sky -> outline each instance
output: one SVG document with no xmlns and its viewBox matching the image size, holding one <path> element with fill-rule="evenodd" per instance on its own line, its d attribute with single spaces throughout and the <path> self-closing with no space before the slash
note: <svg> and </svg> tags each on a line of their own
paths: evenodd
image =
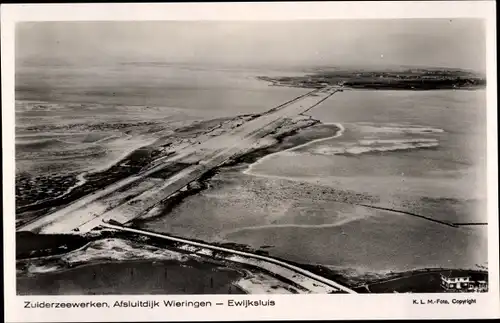
<svg viewBox="0 0 500 323">
<path fill-rule="evenodd" d="M 248 66 L 352 66 L 372 67 L 402 65 L 462 68 L 485 72 L 485 30 L 482 20 L 457 19 L 398 19 L 394 20 L 349 20 L 254 22 L 181 22 L 49 22 L 21 23 L 16 26 L 16 57 L 19 62 L 38 60 L 56 60 L 73 63 L 94 62 L 151 61 L 168 63 L 213 64 Z"/>
</svg>

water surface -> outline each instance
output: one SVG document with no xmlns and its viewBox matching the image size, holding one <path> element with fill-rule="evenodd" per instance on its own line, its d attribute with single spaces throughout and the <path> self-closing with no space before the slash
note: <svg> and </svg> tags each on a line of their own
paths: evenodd
<svg viewBox="0 0 500 323">
<path fill-rule="evenodd" d="M 247 168 L 226 170 L 214 178 L 211 188 L 199 195 L 191 197 L 170 214 L 145 224 L 147 228 L 206 240 L 240 242 L 256 247 L 267 246 L 271 254 L 295 261 L 355 269 L 361 271 L 407 270 L 425 267 L 470 268 L 487 263 L 486 227 L 465 227 L 455 228 L 398 212 L 410 212 L 447 222 L 486 222 L 485 203 L 485 91 L 347 91 L 337 94 L 310 112 L 312 116 L 326 123 L 339 121 L 345 129 L 341 136 L 319 141 L 267 157 Z M 397 212 L 372 209 L 358 204 L 374 205 L 392 209 Z"/>
</svg>

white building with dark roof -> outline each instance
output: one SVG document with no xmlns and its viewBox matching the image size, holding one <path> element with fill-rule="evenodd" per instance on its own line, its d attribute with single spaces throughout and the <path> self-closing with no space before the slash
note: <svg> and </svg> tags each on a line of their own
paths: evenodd
<svg viewBox="0 0 500 323">
<path fill-rule="evenodd" d="M 480 279 L 476 278 L 475 279 L 465 273 L 450 272 L 445 273 L 441 274 L 441 285 L 443 289 L 447 291 L 460 292 L 484 292 L 488 291 L 488 282 L 480 277 Z"/>
<path fill-rule="evenodd" d="M 441 286 L 446 290 L 468 290 L 473 288 L 472 284 L 471 277 L 464 274 L 456 273 L 448 272 L 450 273 L 441 274 Z"/>
</svg>

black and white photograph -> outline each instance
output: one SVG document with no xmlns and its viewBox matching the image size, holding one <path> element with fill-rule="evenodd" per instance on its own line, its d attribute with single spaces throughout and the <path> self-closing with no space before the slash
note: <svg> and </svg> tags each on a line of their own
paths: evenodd
<svg viewBox="0 0 500 323">
<path fill-rule="evenodd" d="M 442 18 L 274 20 L 26 21 L 15 23 L 15 214 L 15 283 L 17 296 L 144 295 L 421 294 L 452 293 L 471 296 L 489 292 L 487 165 L 487 105 L 486 22 L 481 18 Z M 259 306 L 272 306 L 273 301 L 261 299 Z"/>
</svg>

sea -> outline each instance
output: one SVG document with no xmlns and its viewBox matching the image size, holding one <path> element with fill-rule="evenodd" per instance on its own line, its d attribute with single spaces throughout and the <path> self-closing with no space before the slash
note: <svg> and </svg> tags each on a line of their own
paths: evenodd
<svg viewBox="0 0 500 323">
<path fill-rule="evenodd" d="M 339 127 L 338 135 L 264 157 L 252 164 L 221 170 L 205 191 L 187 198 L 169 214 L 143 222 L 142 228 L 208 241 L 241 243 L 256 248 L 264 248 L 270 255 L 302 263 L 319 264 L 336 269 L 350 270 L 356 275 L 428 268 L 476 268 L 487 265 L 486 162 L 486 90 L 391 91 L 345 90 L 334 95 L 307 113 L 313 118 Z M 25 172 L 42 176 L 51 172 L 81 173 L 94 171 L 117 161 L 130 151 L 155 140 L 157 133 L 150 128 L 159 126 L 171 129 L 197 120 L 262 112 L 304 93 L 305 89 L 271 86 L 255 77 L 302 74 L 301 70 L 235 67 L 193 66 L 170 64 L 128 62 L 121 64 L 88 66 L 52 65 L 29 65 L 18 68 L 16 76 L 16 173 Z M 371 202 L 357 203 L 336 196 L 369 196 Z M 134 129 L 111 125 L 136 124 Z"/>
<path fill-rule="evenodd" d="M 34 61 L 17 63 L 15 84 L 16 112 L 16 172 L 34 175 L 91 172 L 106 169 L 135 149 L 151 143 L 158 137 L 158 126 L 164 131 L 176 129 L 193 121 L 263 112 L 306 91 L 302 89 L 271 87 L 255 78 L 265 72 L 256 68 L 250 69 L 155 63 L 149 62 L 91 63 L 87 62 L 67 63 L 63 61 Z M 293 71 L 278 71 L 272 73 L 293 75 Z"/>
</svg>

